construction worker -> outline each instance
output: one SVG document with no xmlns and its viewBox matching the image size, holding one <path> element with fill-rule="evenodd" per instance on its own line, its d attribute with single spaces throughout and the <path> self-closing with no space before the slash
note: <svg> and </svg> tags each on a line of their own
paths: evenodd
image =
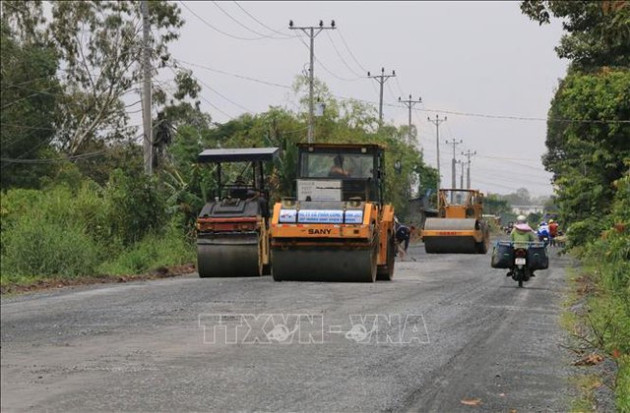
<svg viewBox="0 0 630 413">
<path fill-rule="evenodd" d="M 395 236 L 397 245 L 397 249 L 401 254 L 401 259 L 405 258 L 410 239 L 411 233 L 410 229 L 399 221 L 397 217 L 395 217 Z"/>
</svg>

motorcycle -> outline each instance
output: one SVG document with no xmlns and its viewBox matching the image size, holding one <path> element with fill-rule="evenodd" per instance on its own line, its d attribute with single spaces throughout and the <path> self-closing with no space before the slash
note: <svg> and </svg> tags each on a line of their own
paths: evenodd
<svg viewBox="0 0 630 413">
<path fill-rule="evenodd" d="M 491 267 L 498 268 L 510 269 L 507 275 L 517 282 L 519 287 L 523 287 L 523 283 L 529 281 L 533 274 L 534 270 L 548 269 L 549 262 L 545 244 L 536 242 L 522 243 L 514 243 L 510 241 L 497 241 L 494 248 L 491 260 Z"/>
<path fill-rule="evenodd" d="M 510 270 L 512 274 L 512 279 L 518 282 L 518 287 L 523 287 L 523 283 L 528 281 L 532 275 L 532 273 L 527 264 L 527 248 L 521 247 L 514 247 L 514 257 L 513 264 Z"/>
</svg>

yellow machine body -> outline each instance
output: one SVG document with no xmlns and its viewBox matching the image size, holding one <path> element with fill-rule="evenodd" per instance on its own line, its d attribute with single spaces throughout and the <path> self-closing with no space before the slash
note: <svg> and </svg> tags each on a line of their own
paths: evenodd
<svg viewBox="0 0 630 413">
<path fill-rule="evenodd" d="M 292 280 L 305 281 L 351 281 L 374 282 L 377 278 L 389 280 L 393 277 L 395 245 L 394 232 L 394 210 L 392 205 L 382 203 L 383 149 L 378 145 L 356 144 L 300 144 L 299 149 L 297 192 L 296 198 L 285 199 L 274 205 L 270 228 L 271 235 L 272 275 L 276 281 Z M 342 156 L 348 171 L 346 176 L 333 176 L 325 171 L 333 169 L 332 158 Z"/>
<path fill-rule="evenodd" d="M 488 226 L 482 218 L 483 210 L 483 194 L 477 190 L 451 189 L 439 189 L 439 199 L 438 218 L 427 218 L 421 235 L 427 253 L 478 253 L 485 254 L 489 246 L 489 231 Z"/>
</svg>

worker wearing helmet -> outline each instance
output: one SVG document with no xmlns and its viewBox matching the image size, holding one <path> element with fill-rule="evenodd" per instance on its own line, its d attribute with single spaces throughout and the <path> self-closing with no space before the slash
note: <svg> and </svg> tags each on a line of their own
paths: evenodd
<svg viewBox="0 0 630 413">
<path fill-rule="evenodd" d="M 515 243 L 526 243 L 538 241 L 535 233 L 529 225 L 528 225 L 526 217 L 523 215 L 519 215 L 511 233 L 510 234 L 510 240 Z"/>
</svg>

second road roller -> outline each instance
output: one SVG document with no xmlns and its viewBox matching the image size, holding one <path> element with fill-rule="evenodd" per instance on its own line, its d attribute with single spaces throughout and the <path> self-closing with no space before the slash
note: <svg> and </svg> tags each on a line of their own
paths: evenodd
<svg viewBox="0 0 630 413">
<path fill-rule="evenodd" d="M 377 279 L 391 280 L 393 276 L 396 247 L 394 229 L 394 207 L 384 202 L 384 148 L 376 144 L 348 144 L 300 143 L 298 147 L 298 165 L 295 197 L 283 199 L 274 205 L 271 224 L 271 241 L 272 273 L 274 281 L 346 281 L 373 282 Z"/>
<path fill-rule="evenodd" d="M 277 155 L 279 148 L 252 148 L 208 149 L 199 154 L 198 163 L 210 163 L 215 167 L 217 188 L 212 199 L 204 205 L 197 219 L 197 269 L 200 277 L 258 276 L 268 272 L 269 263 L 269 193 L 265 185 L 264 162 L 272 161 Z"/>
<path fill-rule="evenodd" d="M 477 190 L 453 189 L 439 189 L 438 200 L 438 218 L 426 218 L 422 234 L 422 239 L 427 253 L 475 253 L 484 254 L 488 251 L 489 243 L 489 229 L 487 223 L 482 219 L 483 199 L 483 194 Z"/>
</svg>

